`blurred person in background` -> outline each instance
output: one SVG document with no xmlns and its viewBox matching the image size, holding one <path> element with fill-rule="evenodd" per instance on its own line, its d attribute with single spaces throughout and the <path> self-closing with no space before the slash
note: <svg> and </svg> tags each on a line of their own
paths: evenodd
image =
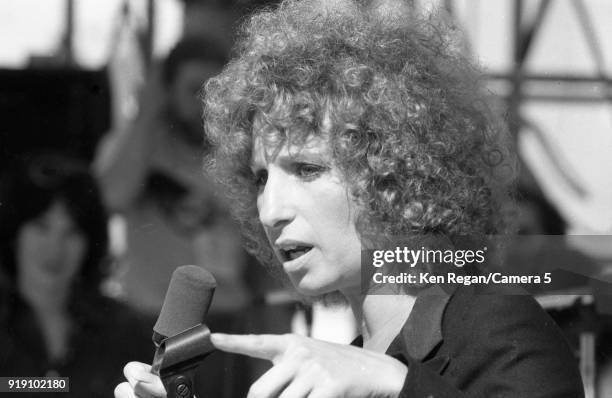
<svg viewBox="0 0 612 398">
<path fill-rule="evenodd" d="M 215 299 L 215 310 L 219 312 L 231 312 L 244 306 L 247 298 L 241 278 L 245 257 L 237 231 L 231 222 L 222 201 L 216 197 L 213 181 L 203 172 L 202 156 L 208 148 L 202 131 L 201 108 L 197 95 L 203 83 L 210 77 L 219 72 L 227 60 L 227 49 L 212 41 L 196 37 L 183 39 L 173 48 L 162 65 L 160 74 L 154 72 L 142 96 L 139 115 L 124 131 L 113 131 L 104 139 L 98 152 L 96 168 L 105 201 L 110 210 L 124 216 L 127 228 L 127 246 L 125 256 L 125 273 L 121 281 L 128 303 L 149 314 L 155 315 L 159 312 L 172 271 L 179 265 L 190 264 L 204 266 L 216 276 L 219 285 Z"/>
<path fill-rule="evenodd" d="M 218 283 L 212 308 L 206 319 L 211 329 L 238 332 L 246 321 L 238 311 L 244 309 L 249 302 L 249 296 L 243 279 L 248 259 L 238 229 L 231 220 L 225 204 L 216 194 L 215 184 L 204 170 L 202 156 L 210 148 L 203 135 L 201 105 L 198 94 L 204 82 L 219 72 L 226 62 L 228 49 L 215 41 L 199 37 L 188 37 L 176 44 L 162 64 L 160 70 L 153 72 L 141 98 L 139 115 L 123 130 L 113 131 L 105 137 L 98 152 L 96 170 L 106 204 L 110 210 L 123 216 L 126 226 L 126 251 L 123 256 L 123 274 L 119 278 L 126 302 L 154 318 L 159 314 L 172 273 L 177 266 L 191 264 L 204 267 L 214 275 Z M 239 383 L 229 381 L 236 371 L 245 374 L 244 359 L 216 352 L 207 362 L 216 366 L 201 365 L 197 379 L 199 391 L 208 396 L 241 396 L 244 390 Z"/>
<path fill-rule="evenodd" d="M 99 286 L 108 273 L 107 250 L 107 219 L 95 181 L 83 164 L 72 159 L 55 155 L 26 156 L 7 170 L 0 181 L 0 271 L 2 284 L 0 288 L 0 376 L 61 376 L 70 378 L 70 391 L 73 396 L 106 397 L 113 392 L 109 385 L 121 377 L 120 364 L 133 355 L 146 359 L 150 358 L 150 345 L 146 343 L 150 328 L 135 312 L 102 294 Z"/>
</svg>

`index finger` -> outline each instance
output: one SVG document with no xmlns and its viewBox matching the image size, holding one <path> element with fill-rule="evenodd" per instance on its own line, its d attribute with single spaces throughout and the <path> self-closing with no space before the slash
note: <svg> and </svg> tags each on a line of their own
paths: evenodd
<svg viewBox="0 0 612 398">
<path fill-rule="evenodd" d="M 234 335 L 218 333 L 211 334 L 211 342 L 216 348 L 223 351 L 245 355 L 255 358 L 265 359 L 273 362 L 284 353 L 287 348 L 288 344 L 286 336 L 282 335 L 273 335 L 269 334 L 259 335 Z"/>
</svg>

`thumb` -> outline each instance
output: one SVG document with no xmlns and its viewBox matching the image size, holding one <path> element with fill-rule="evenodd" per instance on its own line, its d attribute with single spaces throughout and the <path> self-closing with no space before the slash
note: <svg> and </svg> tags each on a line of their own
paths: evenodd
<svg viewBox="0 0 612 398">
<path fill-rule="evenodd" d="M 129 362 L 124 368 L 124 374 L 130 386 L 133 390 L 137 397 L 149 398 L 150 397 L 166 397 L 166 391 L 159 377 L 150 373 L 151 366 L 140 362 Z M 131 396 L 125 395 L 126 398 Z"/>
</svg>

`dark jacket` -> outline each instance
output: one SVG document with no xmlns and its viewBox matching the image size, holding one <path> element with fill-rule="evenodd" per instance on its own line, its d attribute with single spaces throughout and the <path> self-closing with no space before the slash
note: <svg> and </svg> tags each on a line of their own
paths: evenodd
<svg viewBox="0 0 612 398">
<path fill-rule="evenodd" d="M 518 290 L 492 288 L 471 285 L 442 290 L 438 285 L 428 289 L 419 294 L 408 320 L 390 346 L 387 353 L 407 364 L 409 371 L 399 398 L 481 398 L 578 398 L 585 397 L 578 369 L 578 360 L 572 353 L 560 330 L 533 298 Z"/>
<path fill-rule="evenodd" d="M 75 315 L 67 356 L 59 361 L 50 360 L 45 349 L 43 336 L 33 313 L 29 306 L 15 292 L 0 292 L 0 340 L 2 344 L 0 351 L 0 376 L 28 377 L 60 376 L 69 378 L 69 393 L 21 393 L 16 395 L 22 398 L 30 396 L 60 397 L 112 397 L 114 387 L 123 380 L 122 368 L 129 361 L 135 360 L 150 362 L 154 349 L 150 339 L 152 321 L 145 318 L 117 302 L 107 298 L 100 298 L 88 304 L 89 311 L 82 311 Z"/>
</svg>

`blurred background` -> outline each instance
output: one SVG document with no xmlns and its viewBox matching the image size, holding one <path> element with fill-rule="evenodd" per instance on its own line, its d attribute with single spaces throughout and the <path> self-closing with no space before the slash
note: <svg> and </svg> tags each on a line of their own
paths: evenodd
<svg viewBox="0 0 612 398">
<path fill-rule="evenodd" d="M 211 76 L 227 58 L 240 20 L 254 9 L 276 2 L 240 0 L 0 0 L 0 116 L 0 171 L 10 170 L 14 164 L 33 159 L 33 153 L 57 153 L 84 162 L 101 183 L 101 194 L 109 214 L 111 272 L 103 291 L 145 315 L 144 327 L 158 311 L 172 267 L 209 255 L 205 233 L 211 224 L 186 225 L 178 209 L 189 217 L 214 212 L 224 214 L 188 175 L 200 172 L 199 153 L 202 143 L 187 139 L 163 141 L 159 146 L 177 145 L 183 160 L 161 153 L 132 180 L 151 189 L 114 196 L 117 178 L 130 172 L 134 166 L 115 163 L 123 144 L 127 153 L 158 150 L 144 146 L 154 138 L 138 138 L 133 120 L 150 127 L 140 114 L 155 113 L 166 105 L 146 103 L 141 93 L 173 100 L 174 77 L 155 83 L 169 69 L 167 60 L 177 44 L 189 39 L 204 40 L 209 45 L 208 68 L 198 76 Z M 612 272 L 612 136 L 612 3 L 608 0 L 408 0 L 417 12 L 441 12 L 454 21 L 461 32 L 460 44 L 483 68 L 493 107 L 501 110 L 519 152 L 521 165 L 517 194 L 519 206 L 519 233 L 562 236 L 566 250 L 555 256 L 541 247 L 542 261 L 593 275 L 604 281 Z M 305 308 L 260 271 L 248 256 L 238 259 L 224 253 L 215 254 L 234 265 L 219 288 L 227 293 L 227 299 L 219 298 L 219 324 L 222 329 L 277 332 L 293 330 L 334 341 L 349 342 L 356 332 L 349 315 L 341 309 Z M 565 330 L 579 358 L 588 397 L 611 396 L 612 368 L 609 291 L 588 281 L 578 286 L 563 287 L 563 295 L 543 295 L 540 300 Z M 155 245 L 155 238 L 167 242 L 170 235 L 177 235 L 177 247 L 188 241 L 195 259 L 181 257 L 159 258 L 172 263 L 137 286 L 130 285 L 144 274 L 136 264 L 147 259 L 129 253 L 140 245 Z M 155 237 L 141 231 L 157 215 L 142 212 L 142 197 L 153 197 L 159 208 L 169 208 L 181 231 L 171 228 L 167 235 Z M 247 372 L 253 378 L 265 365 L 237 364 L 227 361 L 226 372 Z M 168 130 L 189 130 L 187 117 L 177 108 L 177 118 L 160 123 Z M 138 290 L 163 292 L 146 297 L 146 302 L 131 301 L 130 295 L 144 297 Z M 533 254 L 533 246 L 515 261 L 522 261 Z M 542 245 L 559 245 L 559 240 L 542 241 Z M 225 390 L 212 396 L 233 396 Z M 135 164 L 148 163 L 136 155 Z M 174 173 L 178 163 L 185 173 Z M 192 83 L 198 88 L 205 77 Z M 228 244 L 228 252 L 239 250 Z M 188 60 L 202 57 L 187 55 Z"/>
<path fill-rule="evenodd" d="M 501 0 L 494 2 L 476 0 L 412 1 L 415 7 L 422 9 L 444 7 L 464 31 L 467 48 L 480 62 L 486 72 L 491 91 L 506 101 L 508 123 L 517 139 L 522 158 L 528 167 L 523 170 L 525 183 L 541 190 L 559 209 L 568 224 L 568 232 L 579 234 L 608 233 L 612 228 L 612 179 L 609 174 L 612 150 L 610 72 L 612 61 L 612 24 L 612 3 L 605 0 Z M 108 72 L 114 68 L 124 68 L 125 79 L 143 79 L 152 62 L 163 58 L 177 41 L 183 36 L 206 35 L 231 46 L 237 19 L 263 2 L 188 0 L 29 0 L 13 1 L 5 0 L 0 3 L 0 32 L 4 39 L 0 51 L 2 99 L 1 106 L 5 121 L 2 131 L 2 152 L 10 156 L 8 149 L 24 149 L 33 144 L 47 145 L 47 141 L 59 142 L 57 134 L 44 134 L 37 128 L 36 143 L 26 141 L 24 134 L 11 134 L 14 118 L 23 132 L 22 122 L 49 124 L 68 118 L 71 123 L 62 129 L 82 156 L 91 156 L 96 141 L 111 122 L 111 90 Z M 28 105 L 44 104 L 36 111 L 50 113 L 36 118 L 19 118 L 19 101 L 27 101 Z M 44 110 L 51 106 L 63 107 L 62 114 Z M 78 119 L 78 112 L 87 112 L 88 117 Z M 28 86 L 38 95 L 28 95 Z"/>
</svg>

